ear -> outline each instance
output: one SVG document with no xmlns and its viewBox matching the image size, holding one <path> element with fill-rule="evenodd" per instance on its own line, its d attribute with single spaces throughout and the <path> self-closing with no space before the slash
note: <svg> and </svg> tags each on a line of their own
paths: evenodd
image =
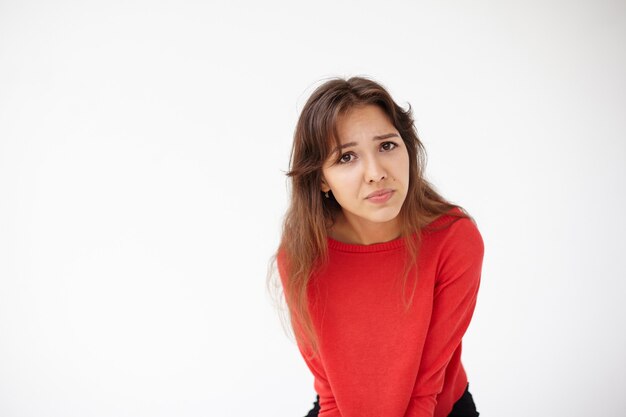
<svg viewBox="0 0 626 417">
<path fill-rule="evenodd" d="M 321 190 L 322 192 L 326 192 L 330 191 L 330 188 L 323 177 L 322 176 L 321 183 Z"/>
</svg>

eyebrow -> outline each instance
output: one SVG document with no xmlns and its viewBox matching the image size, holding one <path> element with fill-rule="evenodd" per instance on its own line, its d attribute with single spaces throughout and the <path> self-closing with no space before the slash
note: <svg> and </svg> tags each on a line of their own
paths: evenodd
<svg viewBox="0 0 626 417">
<path fill-rule="evenodd" d="M 372 138 L 374 141 L 387 139 L 393 137 L 398 137 L 400 136 L 396 133 L 386 133 L 388 134 L 377 135 Z M 333 151 L 333 153 L 345 148 L 357 145 L 357 143 L 355 142 L 350 142 L 346 143 L 341 145 L 342 146 L 336 147 Z"/>
</svg>

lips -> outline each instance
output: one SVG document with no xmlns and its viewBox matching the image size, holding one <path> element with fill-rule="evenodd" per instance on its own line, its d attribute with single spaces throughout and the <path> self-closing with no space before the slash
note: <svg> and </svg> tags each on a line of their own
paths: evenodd
<svg viewBox="0 0 626 417">
<path fill-rule="evenodd" d="M 382 196 L 390 193 L 394 191 L 391 189 L 381 189 L 369 194 L 366 198 L 369 199 L 369 198 Z"/>
</svg>

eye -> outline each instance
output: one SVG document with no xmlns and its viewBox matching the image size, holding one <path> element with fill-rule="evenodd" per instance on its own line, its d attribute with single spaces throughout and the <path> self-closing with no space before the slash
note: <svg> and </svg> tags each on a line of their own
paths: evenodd
<svg viewBox="0 0 626 417">
<path fill-rule="evenodd" d="M 381 144 L 381 148 L 386 151 L 389 151 L 397 147 L 398 146 L 396 143 L 388 141 Z"/>
<path fill-rule="evenodd" d="M 352 160 L 353 154 L 349 153 L 344 153 L 346 154 L 341 155 L 337 163 L 344 164 L 352 162 Z"/>
</svg>

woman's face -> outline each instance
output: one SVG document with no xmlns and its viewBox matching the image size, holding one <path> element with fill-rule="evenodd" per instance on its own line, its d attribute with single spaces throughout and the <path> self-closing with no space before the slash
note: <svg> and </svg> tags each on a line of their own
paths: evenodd
<svg viewBox="0 0 626 417">
<path fill-rule="evenodd" d="M 405 145 L 397 130 L 383 110 L 374 104 L 352 108 L 337 120 L 337 129 L 342 149 L 332 151 L 322 168 L 322 192 L 331 191 L 337 201 L 341 205 L 343 214 L 351 225 L 370 227 L 374 223 L 378 224 L 395 220 L 407 195 L 409 183 L 409 156 Z"/>
</svg>

